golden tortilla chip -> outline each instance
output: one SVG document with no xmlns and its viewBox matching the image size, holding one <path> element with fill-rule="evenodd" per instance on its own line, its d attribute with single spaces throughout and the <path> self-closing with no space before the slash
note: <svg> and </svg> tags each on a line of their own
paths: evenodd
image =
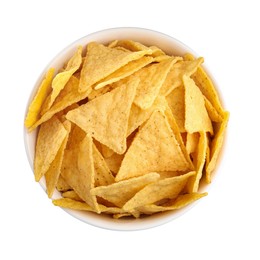
<svg viewBox="0 0 260 260">
<path fill-rule="evenodd" d="M 79 92 L 84 92 L 88 90 L 91 86 L 98 82 L 125 65 L 131 61 L 136 60 L 151 52 L 149 49 L 147 50 L 135 52 L 127 52 L 107 47 L 101 44 L 94 42 L 88 43 L 86 58 L 82 68 L 81 73 L 79 88 Z"/>
<path fill-rule="evenodd" d="M 146 123 L 139 131 L 125 155 L 119 171 L 116 177 L 116 181 L 119 181 L 133 177 L 139 176 L 150 172 L 165 171 L 186 170 L 190 169 L 190 165 L 183 154 L 183 153 L 167 120 L 165 115 L 160 111 L 155 111 Z"/>
<path fill-rule="evenodd" d="M 114 153 L 113 155 L 107 158 L 105 158 L 106 163 L 109 169 L 115 174 L 117 174 L 121 165 L 122 161 L 124 157 L 124 154 L 121 155 L 121 154 Z"/>
<path fill-rule="evenodd" d="M 144 67 L 153 61 L 153 59 L 154 58 L 145 56 L 137 60 L 132 61 L 127 64 L 114 72 L 105 78 L 101 80 L 101 82 L 95 84 L 94 89 L 97 90 L 109 84 L 111 84 L 120 80 L 121 79 L 126 77 L 130 75 Z"/>
<path fill-rule="evenodd" d="M 189 155 L 190 154 L 191 154 L 195 152 L 199 142 L 200 134 L 196 132 L 191 134 L 189 133 L 187 133 L 186 142 L 186 149 Z"/>
<path fill-rule="evenodd" d="M 141 125 L 149 118 L 154 111 L 155 109 L 159 109 L 162 111 L 164 111 L 166 107 L 166 101 L 164 97 L 162 96 L 158 96 L 151 107 L 149 108 L 144 110 L 134 104 L 132 104 L 128 122 L 128 127 L 127 136 L 129 136 L 131 134 Z"/>
<path fill-rule="evenodd" d="M 206 97 L 204 97 L 205 101 L 205 106 L 207 110 L 209 116 L 211 120 L 211 121 L 220 123 L 221 122 L 223 121 L 223 115 L 224 115 L 223 113 L 219 114 L 218 112 L 211 103 Z"/>
<path fill-rule="evenodd" d="M 148 214 L 153 214 L 158 212 L 162 212 L 171 210 L 175 210 L 180 209 L 187 206 L 188 205 L 205 196 L 207 196 L 207 193 L 193 193 L 189 194 L 179 195 L 175 200 L 174 198 L 171 202 L 164 205 L 161 205 L 151 204 L 139 207 L 138 209 L 141 213 Z"/>
<path fill-rule="evenodd" d="M 46 185 L 48 197 L 51 198 L 55 189 L 56 185 L 57 185 L 61 170 L 61 168 L 64 152 L 67 142 L 71 126 L 71 124 L 69 121 L 65 121 L 63 124 L 65 128 L 67 131 L 66 137 L 64 139 L 54 159 L 49 168 L 45 174 Z"/>
<path fill-rule="evenodd" d="M 61 146 L 63 141 L 67 134 L 67 132 L 62 123 L 58 120 L 56 116 L 55 116 L 43 124 L 40 128 L 37 139 L 35 156 L 34 163 L 34 167 L 35 181 L 39 181 L 44 174 L 46 173 L 54 159 L 59 150 Z"/>
<path fill-rule="evenodd" d="M 185 132 L 185 104 L 184 93 L 184 89 L 183 85 L 181 85 L 173 90 L 166 98 L 168 104 L 174 117 L 179 128 L 180 132 Z"/>
<path fill-rule="evenodd" d="M 112 184 L 114 181 L 114 177 L 111 172 L 106 163 L 103 157 L 94 144 L 93 145 L 93 154 L 95 173 L 95 186 L 99 186 L 108 185 Z"/>
<path fill-rule="evenodd" d="M 64 192 L 72 189 L 69 185 L 60 174 L 56 185 L 56 189 L 61 192 Z"/>
<path fill-rule="evenodd" d="M 183 85 L 182 81 L 183 75 L 190 76 L 196 71 L 199 66 L 203 61 L 203 58 L 198 58 L 197 60 L 191 61 L 178 61 L 180 57 L 176 57 L 176 61 L 177 61 L 172 67 L 167 76 L 162 87 L 161 86 L 160 94 L 166 96 L 171 93 L 174 89 Z"/>
<path fill-rule="evenodd" d="M 139 84 L 139 80 L 135 78 L 134 79 L 110 92 L 103 95 L 87 103 L 72 111 L 68 112 L 66 118 L 79 126 L 87 133 L 88 133 L 101 143 L 104 144 L 114 151 L 119 154 L 123 154 L 126 149 L 127 124 L 132 104 L 135 94 L 137 85 Z"/>
<path fill-rule="evenodd" d="M 54 78 L 52 82 L 52 91 L 50 95 L 46 100 L 46 101 L 43 106 L 41 113 L 42 115 L 47 112 L 54 102 L 56 98 L 67 83 L 73 74 L 75 72 L 78 70 L 81 64 L 82 60 L 82 46 L 79 46 L 76 52 L 67 64 L 65 70 L 57 74 Z"/>
<path fill-rule="evenodd" d="M 211 181 L 211 175 L 215 168 L 217 163 L 217 159 L 219 158 L 219 155 L 223 144 L 225 131 L 226 129 L 229 118 L 229 112 L 225 111 L 227 112 L 224 112 L 224 118 L 222 123 L 218 124 L 217 130 L 216 128 L 215 131 L 215 135 L 212 141 L 210 149 L 210 160 L 208 164 L 207 166 L 206 164 L 206 179 L 207 183 L 210 183 Z"/>
<path fill-rule="evenodd" d="M 29 128 L 36 123 L 36 122 L 38 119 L 39 121 L 41 108 L 45 100 L 51 91 L 51 84 L 54 74 L 54 68 L 50 68 L 46 74 L 46 75 L 38 89 L 38 90 L 34 98 L 29 107 L 25 121 L 25 125 L 28 129 Z"/>
<path fill-rule="evenodd" d="M 197 192 L 199 188 L 199 183 L 202 176 L 202 172 L 205 164 L 206 158 L 207 149 L 208 145 L 208 140 L 207 133 L 203 132 L 200 132 L 199 140 L 197 148 L 195 152 L 194 159 L 194 163 L 196 171 L 196 174 L 190 178 L 188 182 L 187 187 L 189 193 Z"/>
<path fill-rule="evenodd" d="M 167 59 L 169 60 L 161 61 L 163 62 L 153 64 L 142 69 L 135 73 L 134 76 L 140 78 L 140 83 L 137 88 L 136 93 L 136 95 L 134 101 L 135 105 L 136 105 L 143 109 L 147 109 L 152 106 L 152 105 L 154 101 L 158 95 L 161 87 L 171 67 L 175 61 L 174 59 Z"/>
<path fill-rule="evenodd" d="M 67 198 L 82 202 L 84 202 L 78 195 L 74 190 L 68 190 L 70 191 L 66 191 L 62 193 L 62 197 L 65 198 Z"/>
<path fill-rule="evenodd" d="M 90 194 L 90 189 L 94 188 L 95 180 L 95 174 L 93 156 L 93 144 L 91 136 L 86 135 L 84 139 L 82 140 L 78 146 L 71 150 L 65 150 L 61 173 L 66 182 L 72 187 L 82 200 L 83 200 L 95 210 L 95 211 L 100 212 L 96 199 L 96 197 Z"/>
<path fill-rule="evenodd" d="M 101 197 L 108 201 L 113 203 L 116 206 L 121 207 L 139 191 L 147 185 L 154 182 L 160 178 L 160 175 L 156 173 L 149 173 L 147 174 L 139 177 L 133 178 L 112 184 L 107 186 L 103 186 L 97 187 L 91 190 L 91 194 L 97 196 Z"/>
<path fill-rule="evenodd" d="M 210 101 L 213 106 L 223 118 L 224 115 L 224 111 L 225 112 L 222 106 L 220 101 L 219 96 L 214 86 L 212 81 L 205 71 L 202 67 L 203 66 L 199 66 L 196 72 L 191 76 L 193 80 L 194 80 L 196 84 L 200 89 L 204 96 Z M 194 59 L 194 57 L 190 54 L 186 54 L 184 58 L 186 60 L 193 61 Z"/>
<path fill-rule="evenodd" d="M 89 90 L 83 93 L 79 93 L 78 91 L 78 87 L 79 81 L 77 78 L 72 76 L 64 88 L 56 99 L 52 107 L 31 127 L 30 126 L 29 131 L 32 131 L 37 127 L 51 118 L 52 116 L 68 107 L 84 99 L 88 96 L 91 91 L 92 90 Z"/>
<path fill-rule="evenodd" d="M 185 89 L 185 128 L 188 133 L 200 132 L 204 131 L 213 134 L 213 130 L 211 121 L 206 110 L 204 98 L 201 92 L 193 80 L 189 77 L 184 75 L 183 77 L 183 81 Z"/>
<path fill-rule="evenodd" d="M 140 51 L 146 51 L 151 49 L 148 47 L 138 42 L 131 40 L 118 40 L 111 42 L 109 45 L 109 47 L 113 48 L 118 47 L 122 47 L 128 50 L 133 52 Z M 151 51 L 148 53 L 151 54 Z"/>
<path fill-rule="evenodd" d="M 176 198 L 183 189 L 185 186 L 190 177 L 194 175 L 196 173 L 194 172 L 190 172 L 188 173 L 180 176 L 158 180 L 157 182 L 150 184 L 146 186 L 141 190 L 135 194 L 135 196 L 130 199 L 123 207 L 124 211 L 129 211 L 138 208 L 138 207 L 151 204 L 166 198 L 171 199 Z"/>
</svg>

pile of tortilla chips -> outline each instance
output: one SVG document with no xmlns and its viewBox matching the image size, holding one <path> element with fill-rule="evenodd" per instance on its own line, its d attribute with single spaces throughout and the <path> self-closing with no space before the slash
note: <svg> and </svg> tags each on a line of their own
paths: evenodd
<svg viewBox="0 0 260 260">
<path fill-rule="evenodd" d="M 182 208 L 206 195 L 198 192 L 203 179 L 209 184 L 221 150 L 229 115 L 223 108 L 211 80 L 202 68 L 203 58 L 195 58 L 188 53 L 184 57 L 167 55 L 156 46 L 147 47 L 140 43 L 129 40 L 115 40 L 106 46 L 96 42 L 89 43 L 85 48 L 79 46 L 74 54 L 57 73 L 52 67 L 47 72 L 28 110 L 25 125 L 29 131 L 38 130 L 34 166 L 34 171 L 36 182 L 45 177 L 48 196 L 51 198 L 55 189 L 60 191 L 62 198 L 53 200 L 54 205 L 72 209 L 106 214 L 110 214 L 115 218 L 130 216 L 138 217 Z"/>
</svg>

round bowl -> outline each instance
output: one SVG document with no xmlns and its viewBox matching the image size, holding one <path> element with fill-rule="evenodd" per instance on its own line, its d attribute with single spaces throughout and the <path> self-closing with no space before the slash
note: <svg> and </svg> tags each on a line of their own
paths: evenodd
<svg viewBox="0 0 260 260">
<path fill-rule="evenodd" d="M 116 39 L 129 39 L 140 42 L 149 46 L 153 45 L 157 46 L 168 54 L 179 55 L 181 56 L 187 53 L 192 53 L 195 57 L 197 56 L 195 52 L 177 39 L 162 33 L 148 29 L 128 27 L 124 28 L 115 28 L 99 31 L 88 35 L 75 41 L 63 50 L 48 64 L 39 77 L 34 86 L 30 95 L 26 109 L 26 113 L 39 85 L 43 78 L 48 68 L 53 67 L 57 69 L 61 68 L 64 64 L 74 53 L 78 45 L 82 45 L 84 46 L 91 41 L 95 41 L 106 44 Z M 181 209 L 170 212 L 159 213 L 151 216 L 138 219 L 114 219 L 110 216 L 100 215 L 90 212 L 86 212 L 68 209 L 63 209 L 68 213 L 79 220 L 97 227 L 113 230 L 140 230 L 150 228 L 164 224 L 175 219 L 192 208 L 197 202 L 195 202 Z M 33 165 L 37 132 L 37 129 L 30 133 L 24 128 L 24 137 L 25 147 L 29 163 L 33 171 Z M 217 84 L 208 69 L 203 66 L 213 81 L 218 91 Z M 55 190 L 53 197 L 55 199 L 62 197 L 59 192 Z M 42 178 L 40 184 L 46 192 L 46 187 L 44 178 Z M 202 185 L 199 192 L 205 192 L 208 186 Z"/>
</svg>

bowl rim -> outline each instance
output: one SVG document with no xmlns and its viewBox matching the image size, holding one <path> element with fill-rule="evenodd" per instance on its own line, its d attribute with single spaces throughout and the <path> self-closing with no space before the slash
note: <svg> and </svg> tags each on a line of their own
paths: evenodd
<svg viewBox="0 0 260 260">
<path fill-rule="evenodd" d="M 167 34 L 155 30 L 139 27 L 113 27 L 94 32 L 86 35 L 74 41 L 65 47 L 57 54 L 52 58 L 39 75 L 32 88 L 25 107 L 24 118 L 25 119 L 29 106 L 37 90 L 37 88 L 48 68 L 49 68 L 59 60 L 65 61 L 65 54 L 72 53 L 78 45 L 85 45 L 95 39 L 103 43 L 105 43 L 117 39 L 114 37 L 109 40 L 103 40 L 102 42 L 102 37 L 106 36 L 106 39 L 109 38 L 107 34 L 120 35 L 121 39 L 126 39 L 127 37 L 122 37 L 122 34 L 135 34 L 135 37 L 130 36 L 129 39 L 138 41 L 138 38 L 149 36 L 149 42 L 153 37 L 153 44 L 163 49 L 157 42 L 163 39 L 164 45 L 177 45 L 172 47 L 181 50 L 185 53 L 189 52 L 196 57 L 198 56 L 196 52 L 179 40 Z M 123 231 L 131 231 L 142 230 L 157 227 L 167 223 L 179 217 L 192 209 L 195 205 L 202 200 L 198 200 L 183 208 L 170 212 L 165 212 L 139 219 L 131 219 L 130 221 L 126 219 L 113 219 L 110 217 L 97 215 L 96 213 L 88 212 L 84 212 L 84 214 L 80 211 L 71 209 L 61 208 L 70 215 L 83 222 L 91 225 L 97 227 L 110 230 Z M 29 148 L 30 144 L 30 138 L 32 133 L 28 133 L 27 129 L 23 125 L 24 144 L 28 161 L 33 173 L 33 164 L 34 156 Z M 222 104 L 225 108 L 225 103 L 218 84 L 208 67 L 203 64 L 203 67 L 210 77 L 213 82 Z M 44 178 L 42 178 L 39 183 L 46 193 L 46 187 Z M 225 148 L 225 137 L 220 156 L 221 157 Z M 53 197 L 60 197 L 60 193 L 56 190 Z M 219 158 L 215 172 L 219 170 L 219 163 L 222 158 Z M 202 191 L 208 191 L 211 185 L 207 185 Z M 33 131 L 35 136 L 37 134 L 38 128 Z"/>
</svg>

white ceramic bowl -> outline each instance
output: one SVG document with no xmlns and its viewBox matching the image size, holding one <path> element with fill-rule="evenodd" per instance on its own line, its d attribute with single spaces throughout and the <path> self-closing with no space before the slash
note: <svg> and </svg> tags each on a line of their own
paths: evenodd
<svg viewBox="0 0 260 260">
<path fill-rule="evenodd" d="M 169 36 L 159 32 L 141 28 L 126 28 L 113 28 L 93 33 L 78 40 L 71 44 L 62 51 L 48 64 L 39 77 L 33 89 L 29 98 L 26 113 L 29 105 L 33 98 L 39 85 L 43 78 L 48 68 L 53 67 L 57 69 L 62 67 L 65 61 L 72 56 L 78 45 L 83 45 L 83 46 L 92 41 L 96 41 L 105 44 L 116 39 L 129 39 L 140 42 L 149 46 L 153 45 L 157 46 L 163 50 L 168 54 L 179 55 L 183 55 L 188 52 L 197 57 L 196 53 L 184 44 L 181 42 Z M 102 228 L 114 230 L 138 230 L 145 229 L 161 225 L 175 219 L 193 207 L 197 203 L 194 203 L 186 207 L 175 211 L 156 214 L 145 218 L 137 219 L 119 219 L 117 220 L 105 215 L 98 215 L 94 213 L 65 209 L 66 212 L 84 222 Z M 31 133 L 28 133 L 26 129 L 24 129 L 24 138 L 26 151 L 31 168 L 33 169 L 33 164 L 35 149 L 35 145 L 37 133 L 37 129 Z M 40 183 L 46 192 L 45 181 L 43 177 Z M 55 191 L 53 198 L 59 198 L 61 197 L 59 192 Z M 203 193 L 209 187 L 204 186 L 199 190 Z M 215 86 L 217 85 L 212 77 Z M 207 71 L 211 77 L 212 76 L 207 69 Z"/>
</svg>

